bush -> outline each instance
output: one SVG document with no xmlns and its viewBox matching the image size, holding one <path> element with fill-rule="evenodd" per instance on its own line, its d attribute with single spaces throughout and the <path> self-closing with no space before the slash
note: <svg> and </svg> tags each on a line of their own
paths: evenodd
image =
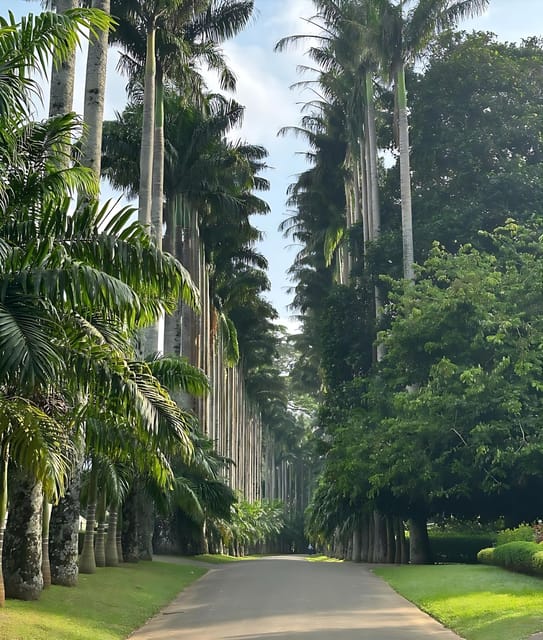
<svg viewBox="0 0 543 640">
<path fill-rule="evenodd" d="M 534 542 L 534 531 L 532 525 L 524 524 L 512 529 L 506 529 L 497 533 L 496 544 L 497 546 L 513 542 L 523 541 L 528 542 Z"/>
<path fill-rule="evenodd" d="M 477 554 L 477 559 L 479 563 L 484 564 L 491 565 L 495 564 L 493 556 L 495 548 L 491 547 L 487 547 L 480 550 Z"/>
<path fill-rule="evenodd" d="M 520 541 L 515 542 L 511 542 L 497 546 L 494 550 L 493 557 L 493 563 L 504 568 L 515 571 L 525 573 L 534 573 L 535 569 L 533 559 L 534 555 L 541 553 L 541 546 L 534 542 Z"/>
<path fill-rule="evenodd" d="M 543 575 L 543 551 L 542 546 L 540 543 L 538 546 L 540 550 L 535 552 L 532 557 L 532 565 L 534 573 L 538 575 Z"/>
<path fill-rule="evenodd" d="M 481 548 L 492 546 L 494 539 L 490 534 L 442 532 L 438 531 L 429 531 L 430 542 L 434 560 L 439 563 L 462 563 L 473 564 L 477 562 L 477 554 Z"/>
</svg>

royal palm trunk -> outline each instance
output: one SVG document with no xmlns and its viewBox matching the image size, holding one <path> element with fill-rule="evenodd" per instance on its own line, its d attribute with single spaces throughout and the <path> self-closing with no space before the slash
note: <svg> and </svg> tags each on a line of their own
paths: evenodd
<svg viewBox="0 0 543 640">
<path fill-rule="evenodd" d="M 105 542 L 106 534 L 106 515 L 105 492 L 102 490 L 99 498 L 97 502 L 97 528 L 95 538 L 95 550 L 94 548 L 95 562 L 97 567 L 102 567 L 106 566 Z"/>
<path fill-rule="evenodd" d="M 101 31 L 89 42 L 86 72 L 84 114 L 84 119 L 87 129 L 83 145 L 81 163 L 93 171 L 98 182 L 100 178 L 102 134 L 104 113 L 108 44 L 108 31 Z M 92 8 L 99 9 L 110 15 L 110 0 L 93 0 Z"/>
<path fill-rule="evenodd" d="M 405 66 L 402 64 L 396 73 L 395 80 L 396 97 L 398 106 L 398 126 L 399 148 L 402 228 L 403 262 L 403 274 L 405 279 L 414 281 L 414 256 L 411 197 L 410 156 L 407 105 L 407 96 L 405 80 Z"/>
<path fill-rule="evenodd" d="M 117 525 L 118 503 L 112 503 L 109 508 L 107 533 L 105 547 L 105 556 L 106 566 L 118 566 L 119 562 L 117 543 Z"/>
<path fill-rule="evenodd" d="M 89 481 L 88 498 L 86 513 L 86 524 L 82 551 L 79 563 L 79 569 L 80 573 L 93 574 L 96 570 L 96 564 L 94 546 L 97 500 L 97 473 L 96 466 L 93 464 L 91 468 Z"/>
<path fill-rule="evenodd" d="M 54 65 L 51 72 L 50 93 L 49 116 L 62 115 L 72 111 L 73 107 L 73 103 L 75 72 L 75 49 L 70 56 L 59 66 Z M 57 0 L 55 2 L 57 13 L 62 14 L 68 10 L 77 8 L 79 5 L 79 0 Z"/>
<path fill-rule="evenodd" d="M 51 505 L 44 496 L 42 512 L 42 564 L 43 586 L 45 588 L 51 585 L 51 573 L 49 553 L 49 531 L 51 511 Z"/>
<path fill-rule="evenodd" d="M 42 516 L 43 496 L 42 485 L 24 472 L 19 470 L 10 474 L 9 501 L 9 512 L 4 541 L 4 555 L 3 553 L 5 592 L 7 597 L 25 600 L 38 600 L 43 589 L 42 558 Z"/>
</svg>

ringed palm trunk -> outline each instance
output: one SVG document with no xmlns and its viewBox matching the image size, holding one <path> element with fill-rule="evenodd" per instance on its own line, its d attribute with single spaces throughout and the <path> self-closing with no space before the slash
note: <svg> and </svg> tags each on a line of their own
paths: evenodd
<svg viewBox="0 0 543 640">
<path fill-rule="evenodd" d="M 80 573 L 89 574 L 95 573 L 96 569 L 96 564 L 94 546 L 97 500 L 97 472 L 96 465 L 92 464 L 90 474 L 86 515 L 86 525 L 82 551 L 79 563 L 79 569 Z"/>
<path fill-rule="evenodd" d="M 84 119 L 87 129 L 87 133 L 83 145 L 81 162 L 83 166 L 90 168 L 96 176 L 96 182 L 100 180 L 101 158 L 102 134 L 104 114 L 106 75 L 108 48 L 108 31 L 102 31 L 89 41 L 86 71 L 84 112 Z M 92 0 L 92 8 L 101 10 L 108 15 L 110 14 L 110 0 Z"/>
<path fill-rule="evenodd" d="M 159 67 L 155 74 L 155 93 L 154 129 L 152 145 L 151 192 L 151 206 L 150 215 L 151 225 L 150 232 L 157 247 L 162 249 L 163 221 L 163 209 L 164 169 L 164 113 L 163 94 L 162 73 Z M 164 343 L 159 345 L 159 320 L 145 330 L 145 343 L 148 352 L 158 351 L 164 353 Z M 145 90 L 147 93 L 147 84 Z"/>
<path fill-rule="evenodd" d="M 148 27 L 146 41 L 146 52 L 144 86 L 143 120 L 142 127 L 140 162 L 139 205 L 138 221 L 147 228 L 150 235 L 154 236 L 151 217 L 152 203 L 152 185 L 154 150 L 156 64 L 155 52 L 156 32 L 156 27 L 153 19 Z M 143 357 L 158 350 L 158 326 L 154 325 L 143 330 L 140 337 L 141 341 L 140 347 Z"/>
<path fill-rule="evenodd" d="M 369 178 L 368 183 L 368 187 L 370 207 L 370 239 L 375 240 L 379 237 L 380 229 L 380 209 L 378 175 L 378 155 L 376 129 L 376 120 L 373 91 L 373 80 L 371 72 L 366 72 L 366 109 L 367 113 L 366 124 L 366 135 L 368 147 L 368 174 Z"/>
<path fill-rule="evenodd" d="M 49 112 L 49 116 L 61 115 L 72 111 L 73 107 L 73 103 L 75 72 L 75 48 L 70 56 L 58 67 L 54 66 L 51 72 L 50 93 Z M 56 0 L 55 3 L 57 13 L 62 14 L 68 10 L 77 8 L 79 5 L 79 0 Z"/>
<path fill-rule="evenodd" d="M 105 567 L 106 565 L 105 545 L 106 529 L 106 502 L 105 491 L 101 490 L 99 499 L 97 501 L 97 527 L 95 539 L 95 548 L 94 552 L 96 565 L 98 567 Z"/>
<path fill-rule="evenodd" d="M 155 113 L 155 96 L 156 66 L 155 51 L 156 29 L 153 22 L 148 29 L 146 43 L 146 50 L 143 116 L 140 161 L 139 206 L 139 222 L 146 226 L 151 233 L 152 178 L 154 145 Z"/>
<path fill-rule="evenodd" d="M 118 501 L 111 503 L 108 510 L 108 525 L 105 546 L 105 556 L 106 566 L 118 566 L 119 562 L 117 543 L 117 530 L 118 510 L 119 508 Z"/>
<path fill-rule="evenodd" d="M 405 77 L 405 67 L 402 63 L 395 75 L 395 85 L 398 108 L 398 128 L 400 171 L 400 181 L 402 224 L 403 264 L 403 275 L 406 280 L 414 281 L 414 253 L 413 238 L 411 192 L 410 160 L 409 137 L 407 105 L 407 95 Z"/>
<path fill-rule="evenodd" d="M 43 584 L 44 588 L 48 587 L 52 584 L 51 577 L 51 571 L 49 555 L 49 534 L 51 511 L 52 506 L 44 496 L 42 512 L 42 566 Z"/>
<path fill-rule="evenodd" d="M 123 563 L 124 559 L 122 543 L 122 526 L 123 522 L 122 517 L 122 505 L 120 502 L 117 506 L 117 512 L 116 535 L 116 539 L 117 557 L 119 563 Z"/>
<path fill-rule="evenodd" d="M 181 324 L 182 302 L 178 301 L 176 309 L 170 314 L 166 314 L 164 321 L 164 354 L 168 355 L 172 354 L 177 356 L 181 355 Z M 175 256 L 176 238 L 178 231 L 175 212 L 177 198 L 173 197 L 172 201 L 166 201 L 165 212 L 166 232 L 164 236 L 163 248 L 167 252 Z"/>
<path fill-rule="evenodd" d="M 10 475 L 9 502 L 9 511 L 4 541 L 4 568 L 5 590 L 6 596 L 23 600 L 37 600 L 43 590 L 42 557 L 42 517 L 43 491 L 41 483 L 37 482 L 23 471 L 18 470 Z"/>
<path fill-rule="evenodd" d="M 158 248 L 162 248 L 163 223 L 164 159 L 165 150 L 164 127 L 164 92 L 162 72 L 159 66 L 156 71 L 155 112 L 155 120 L 153 144 L 152 187 L 151 218 L 153 237 Z"/>
</svg>

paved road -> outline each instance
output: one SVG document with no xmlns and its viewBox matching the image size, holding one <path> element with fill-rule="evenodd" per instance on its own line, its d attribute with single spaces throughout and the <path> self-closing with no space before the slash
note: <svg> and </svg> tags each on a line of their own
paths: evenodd
<svg viewBox="0 0 543 640">
<path fill-rule="evenodd" d="M 186 590 L 163 611 L 131 636 L 131 640 L 433 640 L 459 640 L 457 636 L 399 596 L 385 583 L 371 573 L 368 566 L 349 563 L 311 563 L 301 556 L 279 556 L 253 561 L 216 565 L 203 577 Z"/>
</svg>

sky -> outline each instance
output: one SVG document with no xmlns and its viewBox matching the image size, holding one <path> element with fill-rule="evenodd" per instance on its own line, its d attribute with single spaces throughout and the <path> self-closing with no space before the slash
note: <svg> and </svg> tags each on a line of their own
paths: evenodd
<svg viewBox="0 0 543 640">
<path fill-rule="evenodd" d="M 254 218 L 253 223 L 265 234 L 260 249 L 269 262 L 268 274 L 271 281 L 271 290 L 268 297 L 278 312 L 283 324 L 293 327 L 292 312 L 287 309 L 292 297 L 287 291 L 291 284 L 286 273 L 298 249 L 278 231 L 278 226 L 289 214 L 286 202 L 288 186 L 295 182 L 297 174 L 305 168 L 303 153 L 305 149 L 303 140 L 290 135 L 282 138 L 277 135 L 280 128 L 299 125 L 301 105 L 311 99 L 310 93 L 291 89 L 292 85 L 301 79 L 296 66 L 311 63 L 303 54 L 309 43 L 280 53 L 274 53 L 274 46 L 282 37 L 308 32 L 307 20 L 314 14 L 312 0 L 255 0 L 256 14 L 250 25 L 233 40 L 225 43 L 224 48 L 229 63 L 237 77 L 236 100 L 245 106 L 243 128 L 235 135 L 250 143 L 264 146 L 269 151 L 268 162 L 270 168 L 264 175 L 271 183 L 271 190 L 262 196 L 271 206 L 271 214 Z M 478 18 L 463 22 L 460 26 L 465 30 L 482 29 L 494 32 L 501 41 L 518 42 L 522 37 L 543 36 L 543 0 L 491 0 L 488 9 Z M 110 55 L 105 118 L 113 118 L 116 110 L 121 111 L 126 101 L 125 94 L 126 79 L 116 74 L 114 67 L 119 55 L 112 51 Z M 38 10 L 40 2 L 20 0 L 0 0 L 0 15 L 6 15 L 9 9 L 17 16 Z M 76 95 L 83 96 L 84 56 L 80 55 Z M 82 112 L 82 101 L 75 102 L 76 111 Z"/>
</svg>

